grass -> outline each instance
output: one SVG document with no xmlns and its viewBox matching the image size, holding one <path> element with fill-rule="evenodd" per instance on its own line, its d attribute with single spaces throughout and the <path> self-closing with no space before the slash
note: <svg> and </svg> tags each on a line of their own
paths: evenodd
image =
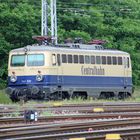
<svg viewBox="0 0 140 140">
<path fill-rule="evenodd" d="M 135 90 L 133 95 L 132 96 L 131 100 L 133 100 L 137 102 L 140 101 L 140 87 L 135 87 Z"/>
<path fill-rule="evenodd" d="M 0 90 L 0 104 L 11 104 L 12 102 L 9 97 L 5 92 L 4 90 Z"/>
<path fill-rule="evenodd" d="M 122 101 L 122 100 L 111 99 L 109 100 L 94 100 L 96 99 L 92 100 L 94 99 L 83 100 L 79 98 L 78 99 L 74 99 L 59 101 L 63 104 L 73 104 L 88 103 L 99 102 L 103 102 L 118 101 Z M 128 101 L 135 102 L 139 102 L 140 100 L 140 87 L 135 87 L 135 91 L 132 97 L 125 100 L 124 99 L 123 102 L 126 101 L 126 102 Z M 4 91 L 5 90 L 0 90 L 0 104 L 13 104 L 9 97 Z M 44 101 L 45 102 L 41 101 L 38 102 L 34 101 L 30 101 L 26 103 L 25 106 L 27 105 L 30 109 L 33 109 L 35 104 L 38 103 L 49 105 L 52 105 L 57 102 L 51 101 L 48 102 Z"/>
</svg>

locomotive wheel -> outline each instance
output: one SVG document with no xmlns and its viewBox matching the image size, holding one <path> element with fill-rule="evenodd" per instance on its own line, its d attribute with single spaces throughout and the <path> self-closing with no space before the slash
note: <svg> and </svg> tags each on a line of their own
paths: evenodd
<svg viewBox="0 0 140 140">
<path fill-rule="evenodd" d="M 20 100 L 19 101 L 27 102 L 28 100 L 29 99 L 25 96 L 23 96 L 19 97 Z"/>
<path fill-rule="evenodd" d="M 112 92 L 102 92 L 99 97 L 99 99 L 114 99 L 115 97 L 114 93 Z"/>
<path fill-rule="evenodd" d="M 99 99 L 107 99 L 106 95 L 103 93 L 101 93 L 99 97 Z"/>
<path fill-rule="evenodd" d="M 127 93 L 121 92 L 123 93 L 119 93 L 118 95 L 118 99 L 124 100 L 125 99 L 130 97 L 132 96 Z"/>
<path fill-rule="evenodd" d="M 80 93 L 76 92 L 74 94 L 73 92 L 72 98 L 76 99 L 79 98 L 83 99 L 83 100 L 87 99 L 87 94 L 86 93 L 82 93 L 78 92 Z"/>
<path fill-rule="evenodd" d="M 10 98 L 12 101 L 13 102 L 18 102 L 20 100 L 18 99 L 15 97 L 14 96 L 14 95 L 11 95 Z"/>
<path fill-rule="evenodd" d="M 50 94 L 50 99 L 53 100 L 62 100 L 63 99 L 62 95 L 63 94 L 59 92 L 55 92 Z"/>
<path fill-rule="evenodd" d="M 50 97 L 51 100 L 56 100 L 69 99 L 70 98 L 70 94 L 69 96 L 68 92 L 62 91 L 56 91 L 58 92 L 51 93 L 49 97 Z"/>
</svg>

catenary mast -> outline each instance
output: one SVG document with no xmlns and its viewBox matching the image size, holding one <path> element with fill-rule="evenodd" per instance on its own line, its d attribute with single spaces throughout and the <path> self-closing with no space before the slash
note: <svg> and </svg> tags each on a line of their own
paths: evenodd
<svg viewBox="0 0 140 140">
<path fill-rule="evenodd" d="M 42 16 L 41 31 L 41 35 L 43 36 L 47 36 L 51 35 L 52 39 L 52 43 L 55 44 L 57 44 L 57 20 L 56 5 L 56 0 L 42 0 Z M 49 27 L 48 21 L 49 17 L 51 20 L 51 24 Z"/>
</svg>

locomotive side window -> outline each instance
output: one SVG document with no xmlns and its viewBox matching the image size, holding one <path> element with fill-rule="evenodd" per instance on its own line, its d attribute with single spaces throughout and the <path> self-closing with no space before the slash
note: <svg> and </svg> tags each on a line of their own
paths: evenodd
<svg viewBox="0 0 140 140">
<path fill-rule="evenodd" d="M 62 54 L 62 63 L 67 63 L 67 58 L 66 54 Z"/>
<path fill-rule="evenodd" d="M 24 66 L 25 64 L 25 55 L 12 55 L 11 60 L 11 66 L 15 67 L 18 66 Z"/>
<path fill-rule="evenodd" d="M 102 56 L 102 64 L 106 64 L 106 56 Z"/>
<path fill-rule="evenodd" d="M 57 61 L 59 67 L 61 65 L 60 54 L 57 54 Z"/>
<path fill-rule="evenodd" d="M 91 64 L 95 64 L 95 56 L 91 56 Z"/>
<path fill-rule="evenodd" d="M 72 63 L 72 55 L 68 55 L 68 63 Z"/>
<path fill-rule="evenodd" d="M 85 62 L 86 64 L 90 64 L 90 57 L 89 56 L 85 56 Z"/>
<path fill-rule="evenodd" d="M 130 66 L 129 57 L 127 57 L 127 66 L 129 69 Z"/>
<path fill-rule="evenodd" d="M 122 57 L 118 57 L 118 65 L 122 65 Z"/>
<path fill-rule="evenodd" d="M 74 63 L 78 63 L 78 55 L 74 55 L 73 57 L 74 59 Z"/>
<path fill-rule="evenodd" d="M 96 56 L 96 64 L 101 64 L 101 61 L 100 56 Z"/>
<path fill-rule="evenodd" d="M 112 57 L 113 65 L 117 65 L 117 58 L 116 57 Z"/>
<path fill-rule="evenodd" d="M 27 57 L 27 66 L 43 66 L 44 64 L 44 55 L 42 54 L 29 54 Z"/>
<path fill-rule="evenodd" d="M 84 56 L 83 55 L 79 55 L 79 62 L 80 64 L 84 64 Z"/>
<path fill-rule="evenodd" d="M 109 56 L 107 56 L 107 64 L 110 65 L 112 64 L 111 59 L 111 57 Z"/>
</svg>

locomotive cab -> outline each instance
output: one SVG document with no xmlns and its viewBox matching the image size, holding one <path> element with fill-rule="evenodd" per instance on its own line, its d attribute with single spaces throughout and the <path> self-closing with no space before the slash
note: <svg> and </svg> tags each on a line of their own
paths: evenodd
<svg viewBox="0 0 140 140">
<path fill-rule="evenodd" d="M 47 70 L 49 66 L 49 61 L 49 56 L 46 52 L 34 50 L 35 51 L 29 50 L 27 50 L 27 48 L 25 49 L 18 49 L 11 51 L 9 55 L 8 74 L 8 87 L 6 91 L 10 96 L 13 101 L 17 101 L 21 99 L 19 98 L 30 99 L 39 99 L 44 98 L 40 91 L 41 91 L 42 87 L 42 86 L 46 80 L 44 75 Z"/>
</svg>

